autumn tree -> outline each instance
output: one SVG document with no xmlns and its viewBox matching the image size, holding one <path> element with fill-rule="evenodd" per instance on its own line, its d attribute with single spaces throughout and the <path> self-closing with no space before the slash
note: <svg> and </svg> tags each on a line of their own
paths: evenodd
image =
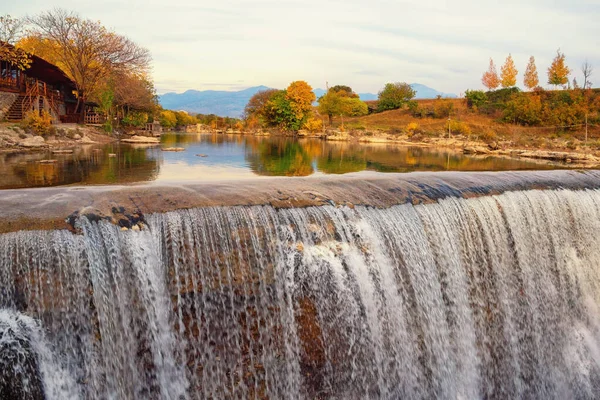
<svg viewBox="0 0 600 400">
<path fill-rule="evenodd" d="M 503 88 L 509 88 L 515 86 L 517 81 L 516 77 L 517 77 L 518 72 L 516 68 L 513 59 L 510 53 L 506 59 L 505 63 L 501 68 L 501 84 Z"/>
<path fill-rule="evenodd" d="M 266 106 L 268 102 L 274 94 L 279 91 L 276 89 L 267 89 L 256 93 L 251 97 L 246 106 L 244 111 L 244 115 L 246 120 L 258 120 L 260 124 L 266 124 Z"/>
<path fill-rule="evenodd" d="M 537 70 L 535 63 L 535 57 L 531 56 L 524 75 L 524 82 L 523 80 L 524 85 L 527 89 L 531 90 L 539 85 L 539 78 Z"/>
<path fill-rule="evenodd" d="M 177 117 L 175 113 L 173 111 L 169 110 L 164 110 L 160 112 L 159 121 L 162 127 L 169 128 L 173 128 L 176 126 L 177 122 Z"/>
<path fill-rule="evenodd" d="M 23 20 L 11 17 L 10 15 L 0 16 L 0 60 L 8 62 L 11 65 L 21 70 L 25 70 L 30 67 L 31 61 L 27 52 L 21 48 L 15 47 L 16 42 L 19 40 L 23 32 L 24 25 Z"/>
<path fill-rule="evenodd" d="M 98 22 L 81 18 L 78 14 L 61 9 L 55 9 L 29 19 L 33 28 L 31 33 L 41 41 L 46 40 L 54 44 L 48 49 L 54 49 L 53 58 L 59 61 L 59 65 L 74 82 L 78 92 L 78 107 L 83 117 L 84 107 L 82 106 L 93 92 L 115 71 L 126 71 L 138 73 L 142 73 L 149 70 L 150 58 L 149 51 L 137 45 L 129 39 L 107 29 Z"/>
<path fill-rule="evenodd" d="M 396 83 L 387 83 L 384 87 L 378 94 L 378 110 L 381 111 L 397 109 L 401 108 L 412 99 L 416 96 L 416 92 L 409 84 L 402 82 L 398 82 Z"/>
<path fill-rule="evenodd" d="M 561 53 L 559 48 L 557 51 L 557 55 L 554 59 L 551 65 L 548 69 L 548 83 L 555 86 L 562 85 L 566 85 L 568 82 L 568 77 L 571 71 L 565 64 L 565 54 Z"/>
<path fill-rule="evenodd" d="M 581 71 L 583 75 L 584 79 L 583 84 L 583 89 L 588 89 L 592 87 L 592 82 L 588 81 L 591 76 L 593 72 L 593 67 L 587 60 L 582 64 L 581 69 Z"/>
<path fill-rule="evenodd" d="M 290 84 L 286 90 L 286 98 L 290 101 L 290 105 L 296 119 L 305 122 L 309 114 L 312 110 L 312 105 L 316 98 L 316 97 L 311 86 L 304 81 L 295 81 Z"/>
<path fill-rule="evenodd" d="M 482 81 L 483 85 L 490 91 L 494 90 L 499 87 L 501 82 L 497 72 L 497 70 L 492 58 L 490 58 L 490 62 L 488 70 L 483 74 Z"/>
<path fill-rule="evenodd" d="M 336 85 L 331 88 L 318 100 L 319 104 L 318 110 L 320 114 L 328 116 L 330 125 L 332 124 L 333 116 L 355 116 L 366 115 L 368 112 L 368 108 L 367 104 L 360 100 L 359 96 L 348 86 L 340 85 Z"/>
</svg>

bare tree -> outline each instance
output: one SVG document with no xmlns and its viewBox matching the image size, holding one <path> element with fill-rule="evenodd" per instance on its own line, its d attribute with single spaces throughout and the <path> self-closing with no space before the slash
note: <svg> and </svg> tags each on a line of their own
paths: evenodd
<svg viewBox="0 0 600 400">
<path fill-rule="evenodd" d="M 68 76 L 74 81 L 78 92 L 78 108 L 83 119 L 85 109 L 84 105 L 92 93 L 116 71 L 128 71 L 145 72 L 149 70 L 151 58 L 148 50 L 137 45 L 127 38 L 108 30 L 98 22 L 81 18 L 78 14 L 61 9 L 55 9 L 28 19 L 33 28 L 32 33 L 42 39 L 48 40 L 54 43 L 55 59 L 59 60 Z"/>
<path fill-rule="evenodd" d="M 583 89 L 591 88 L 592 84 L 589 80 L 593 72 L 593 67 L 587 60 L 582 64 L 581 69 L 582 73 L 584 77 L 583 85 Z"/>
<path fill-rule="evenodd" d="M 14 66 L 22 70 L 24 70 L 30 66 L 30 60 L 28 54 L 21 49 L 15 48 L 14 45 L 22 36 L 24 29 L 24 21 L 20 19 L 11 17 L 10 15 L 0 16 L 0 60 L 5 61 Z"/>
</svg>

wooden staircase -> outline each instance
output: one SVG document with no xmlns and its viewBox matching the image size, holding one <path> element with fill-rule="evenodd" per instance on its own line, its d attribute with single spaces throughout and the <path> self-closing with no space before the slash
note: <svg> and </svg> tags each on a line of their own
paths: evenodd
<svg viewBox="0 0 600 400">
<path fill-rule="evenodd" d="M 23 106 L 25 101 L 26 95 L 19 95 L 18 97 L 9 109 L 6 115 L 6 119 L 11 122 L 20 121 L 23 119 Z"/>
</svg>

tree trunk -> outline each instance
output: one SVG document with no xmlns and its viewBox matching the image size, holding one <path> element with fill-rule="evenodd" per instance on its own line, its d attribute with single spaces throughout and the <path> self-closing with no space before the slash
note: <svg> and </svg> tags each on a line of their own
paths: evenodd
<svg viewBox="0 0 600 400">
<path fill-rule="evenodd" d="M 328 115 L 329 121 L 329 126 L 332 126 L 332 114 L 330 114 Z"/>
</svg>

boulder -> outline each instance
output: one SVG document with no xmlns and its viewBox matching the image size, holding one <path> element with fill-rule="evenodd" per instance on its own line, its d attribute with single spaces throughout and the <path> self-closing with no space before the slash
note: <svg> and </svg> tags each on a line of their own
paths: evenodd
<svg viewBox="0 0 600 400">
<path fill-rule="evenodd" d="M 85 136 L 81 138 L 80 143 L 85 144 L 92 144 L 97 143 L 88 137 L 86 136 Z"/>
<path fill-rule="evenodd" d="M 19 143 L 18 142 L 19 146 L 30 148 L 43 147 L 47 146 L 47 145 L 43 137 L 39 136 L 34 136 L 21 140 Z"/>
</svg>

